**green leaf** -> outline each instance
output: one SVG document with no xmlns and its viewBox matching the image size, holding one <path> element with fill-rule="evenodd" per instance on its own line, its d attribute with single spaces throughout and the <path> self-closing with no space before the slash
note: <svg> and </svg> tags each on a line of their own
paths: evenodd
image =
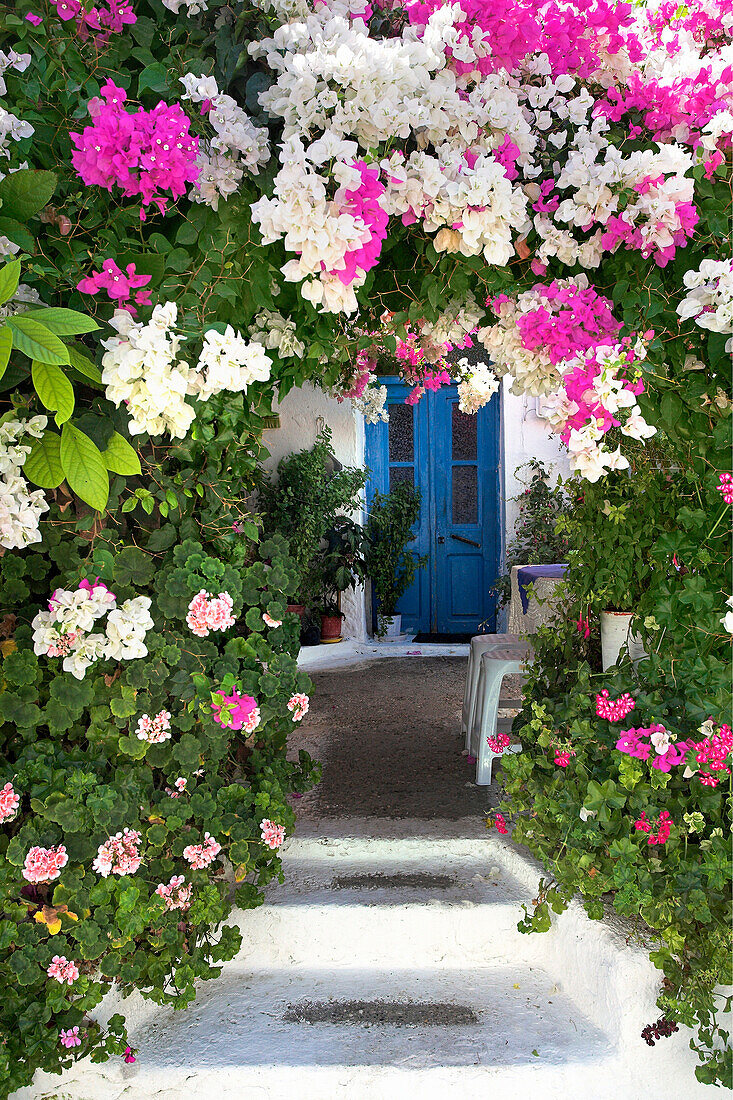
<svg viewBox="0 0 733 1100">
<path fill-rule="evenodd" d="M 58 335 L 73 335 L 97 331 L 101 327 L 91 318 L 77 311 L 65 308 L 49 307 L 38 310 L 29 311 L 25 314 L 41 323 L 52 332 Z"/>
<path fill-rule="evenodd" d="M 69 486 L 82 500 L 96 510 L 101 511 L 106 505 L 109 493 L 109 478 L 102 455 L 92 440 L 72 424 L 67 422 L 63 426 L 61 437 L 60 457 L 65 476 Z"/>
<path fill-rule="evenodd" d="M 4 265 L 0 270 L 0 304 L 6 303 L 15 293 L 17 289 L 20 275 L 21 267 L 20 260 L 16 259 Z"/>
<path fill-rule="evenodd" d="M 35 248 L 35 241 L 33 236 L 24 225 L 14 219 L 0 215 L 0 234 L 8 237 L 11 242 L 16 244 L 27 253 L 32 253 Z"/>
<path fill-rule="evenodd" d="M 101 373 L 94 363 L 74 345 L 69 345 L 67 349 L 69 357 L 69 363 L 73 368 L 85 377 L 90 379 L 95 382 L 101 384 Z"/>
<path fill-rule="evenodd" d="M 138 79 L 138 96 L 147 88 L 160 93 L 167 91 L 167 71 L 164 65 L 159 62 L 155 62 L 142 70 Z"/>
<path fill-rule="evenodd" d="M 46 408 L 57 413 L 56 421 L 60 424 L 69 419 L 74 409 L 74 392 L 71 384 L 63 371 L 59 366 L 42 362 L 34 361 L 32 365 L 32 379 L 34 387 L 41 401 Z"/>
<path fill-rule="evenodd" d="M 8 364 L 13 345 L 13 334 L 9 326 L 5 325 L 0 330 L 0 379 L 4 374 Z"/>
<path fill-rule="evenodd" d="M 108 470 L 123 476 L 128 476 L 140 474 L 141 470 L 140 460 L 136 451 L 124 437 L 118 433 L 114 432 L 106 448 L 102 453 L 102 457 Z"/>
<path fill-rule="evenodd" d="M 36 440 L 23 466 L 23 473 L 32 483 L 42 488 L 56 488 L 64 480 L 64 473 L 60 457 L 60 436 L 55 433 L 47 431 L 40 440 Z"/>
<path fill-rule="evenodd" d="M 8 323 L 13 332 L 14 346 L 31 358 L 40 362 L 55 364 L 69 364 L 69 351 L 65 344 L 45 326 L 34 320 L 26 314 L 22 313 L 8 318 Z"/>
<path fill-rule="evenodd" d="M 29 169 L 23 169 L 5 176 L 0 182 L 0 199 L 4 213 L 22 222 L 26 221 L 43 208 L 50 200 L 56 188 L 57 178 L 53 172 Z"/>
</svg>

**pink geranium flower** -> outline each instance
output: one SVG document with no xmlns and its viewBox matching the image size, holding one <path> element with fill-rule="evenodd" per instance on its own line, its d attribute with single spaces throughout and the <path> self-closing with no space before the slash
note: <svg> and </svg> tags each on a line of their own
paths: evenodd
<svg viewBox="0 0 733 1100">
<path fill-rule="evenodd" d="M 499 733 L 492 737 L 487 738 L 488 745 L 492 752 L 496 754 L 502 754 L 505 749 L 511 746 L 511 738 L 505 733 Z"/>
<path fill-rule="evenodd" d="M 263 819 L 260 824 L 261 836 L 262 841 L 270 849 L 275 850 L 281 846 L 285 838 L 285 827 L 275 823 L 268 819 Z"/>
<path fill-rule="evenodd" d="M 280 627 L 282 624 L 282 620 L 277 620 L 270 616 L 267 612 L 263 612 L 262 618 L 265 624 L 269 627 L 273 629 Z"/>
<path fill-rule="evenodd" d="M 55 955 L 52 960 L 47 969 L 47 975 L 61 983 L 72 985 L 74 981 L 78 979 L 79 975 L 79 970 L 77 964 L 72 960 L 67 960 L 65 956 Z"/>
<path fill-rule="evenodd" d="M 53 881 L 59 877 L 62 869 L 68 863 L 68 858 L 64 844 L 46 849 L 40 846 L 33 846 L 29 851 L 24 861 L 23 876 L 28 882 L 35 884 L 45 883 Z"/>
<path fill-rule="evenodd" d="M 501 834 L 508 834 L 508 829 L 506 821 L 503 815 L 496 812 L 493 823 L 497 830 Z"/>
<path fill-rule="evenodd" d="M 166 911 L 177 910 L 185 910 L 189 908 L 192 891 L 192 884 L 185 884 L 185 878 L 182 874 L 172 877 L 167 885 L 160 883 L 156 890 L 156 894 L 165 899 Z"/>
<path fill-rule="evenodd" d="M 112 874 L 123 876 L 134 874 L 141 866 L 142 860 L 138 847 L 141 840 L 141 833 L 126 827 L 123 832 L 119 832 L 111 837 L 99 847 L 97 856 L 93 862 L 92 868 L 105 878 Z"/>
<path fill-rule="evenodd" d="M 149 744 L 157 744 L 171 738 L 170 712 L 162 710 L 153 718 L 146 714 L 142 715 L 137 724 L 137 738 L 145 741 Z"/>
<path fill-rule="evenodd" d="M 14 790 L 12 783 L 8 782 L 0 791 L 0 823 L 11 821 L 17 816 L 18 808 L 20 804 L 20 798 Z"/>
<path fill-rule="evenodd" d="M 183 856 L 191 865 L 193 869 L 203 869 L 209 866 L 221 851 L 221 846 L 207 831 L 204 836 L 204 840 L 202 844 L 188 845 L 183 851 Z"/>
<path fill-rule="evenodd" d="M 623 720 L 635 707 L 635 701 L 628 691 L 615 700 L 610 699 L 608 689 L 603 689 L 596 697 L 596 715 L 612 722 Z"/>
<path fill-rule="evenodd" d="M 260 723 L 260 712 L 255 699 L 248 695 L 242 695 L 233 687 L 229 695 L 219 692 L 212 695 L 212 709 L 215 721 L 223 727 L 236 731 L 241 730 L 252 732 Z"/>
<path fill-rule="evenodd" d="M 293 721 L 301 721 L 309 709 L 309 696 L 304 693 L 295 693 L 290 698 L 287 704 L 287 708 L 292 714 Z"/>
<path fill-rule="evenodd" d="M 233 598 L 226 592 L 221 593 L 216 597 L 212 597 L 206 590 L 201 590 L 190 602 L 186 619 L 187 624 L 193 633 L 200 637 L 206 637 L 212 630 L 221 631 L 234 625 L 236 621 L 232 614 Z"/>
<path fill-rule="evenodd" d="M 79 1027 L 78 1025 L 66 1030 L 62 1029 L 59 1034 L 59 1040 L 61 1045 L 68 1049 L 70 1049 L 81 1045 L 82 1040 L 79 1033 Z"/>
</svg>

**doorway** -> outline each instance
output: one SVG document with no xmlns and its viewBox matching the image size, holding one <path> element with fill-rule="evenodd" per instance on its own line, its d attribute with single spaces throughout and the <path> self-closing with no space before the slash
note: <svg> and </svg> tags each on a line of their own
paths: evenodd
<svg viewBox="0 0 733 1100">
<path fill-rule="evenodd" d="M 452 636 L 476 634 L 479 624 L 486 622 L 488 631 L 495 632 L 496 598 L 490 590 L 498 576 L 501 547 L 501 514 L 499 484 L 499 395 L 475 415 L 460 412 L 456 384 L 426 393 L 416 405 L 404 404 L 412 387 L 396 378 L 382 378 L 381 383 L 387 386 L 389 422 L 366 426 L 366 463 L 371 472 L 366 494 L 369 504 L 376 489 L 383 493 L 403 482 L 416 486 L 421 492 L 421 510 L 411 549 L 429 559 L 397 606 L 406 633 Z"/>
</svg>

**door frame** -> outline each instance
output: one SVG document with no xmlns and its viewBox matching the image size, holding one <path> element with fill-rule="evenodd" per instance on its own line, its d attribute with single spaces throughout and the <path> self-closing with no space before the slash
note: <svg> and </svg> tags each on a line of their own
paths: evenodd
<svg viewBox="0 0 733 1100">
<path fill-rule="evenodd" d="M 505 557 L 505 519 L 506 515 L 504 453 L 504 405 L 501 387 L 487 408 L 492 420 L 489 436 L 492 453 L 488 457 L 486 476 L 493 474 L 491 492 L 496 503 L 496 518 L 491 551 L 487 556 L 495 560 L 499 576 L 503 568 Z M 367 513 L 375 490 L 386 491 L 389 487 L 389 458 L 384 434 L 388 425 L 380 423 L 375 425 L 365 424 L 365 437 L 364 444 L 365 464 L 369 472 L 366 488 L 366 505 Z M 436 577 L 427 571 L 429 619 L 428 629 L 431 633 L 437 624 L 439 579 L 437 575 L 437 495 L 434 488 L 435 463 L 431 460 L 427 471 L 431 486 L 429 493 L 429 512 L 427 526 L 428 545 L 416 548 L 418 552 L 428 552 L 432 563 L 436 565 Z M 411 387 L 397 376 L 380 376 L 378 384 L 387 386 L 387 404 L 393 403 L 397 393 L 406 395 Z M 371 626 L 376 630 L 377 618 L 376 601 L 371 598 Z M 485 491 L 487 487 L 484 479 L 481 483 Z M 416 438 L 419 430 L 416 417 Z M 421 400 L 428 399 L 427 393 Z M 493 614 L 499 616 L 497 609 Z"/>
</svg>

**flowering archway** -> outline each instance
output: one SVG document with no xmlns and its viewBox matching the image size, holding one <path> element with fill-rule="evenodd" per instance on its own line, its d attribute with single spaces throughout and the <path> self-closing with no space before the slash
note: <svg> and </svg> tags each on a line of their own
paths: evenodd
<svg viewBox="0 0 733 1100">
<path fill-rule="evenodd" d="M 410 400 L 455 378 L 464 410 L 480 409 L 507 374 L 516 390 L 546 396 L 549 424 L 567 446 L 581 484 L 570 585 L 582 625 L 599 610 L 599 573 L 611 593 L 635 540 L 647 548 L 637 621 L 650 657 L 596 682 L 580 630 L 540 649 L 522 720 L 528 748 L 507 764 L 508 788 L 521 836 L 552 869 L 556 883 L 528 924 L 538 931 L 578 891 L 595 916 L 604 892 L 659 933 L 664 1012 L 701 1028 L 702 1079 L 724 1078 L 730 1065 L 711 1024 L 726 957 L 730 757 L 727 595 L 733 282 L 729 244 L 733 16 L 724 0 L 632 5 L 603 0 L 369 4 L 362 0 L 225 3 L 214 0 L 17 1 L 0 29 L 0 255 L 0 369 L 3 373 L 0 487 L 3 682 L 0 694 L 0 862 L 7 1041 L 0 1049 L 6 1091 L 89 1051 L 132 1058 L 120 1016 L 105 1033 L 88 1016 L 114 981 L 179 1005 L 237 949 L 238 933 L 209 934 L 229 910 L 222 856 L 231 862 L 239 906 L 251 906 L 280 866 L 275 851 L 294 819 L 286 794 L 313 781 L 311 760 L 285 761 L 286 735 L 307 707 L 307 680 L 297 668 L 297 626 L 285 608 L 298 583 L 285 539 L 265 538 L 243 499 L 255 483 L 262 425 L 275 397 L 309 379 L 379 417 L 376 365 L 386 357 L 411 385 Z M 622 731 L 594 699 L 631 696 L 641 725 Z M 447 369 L 446 354 L 478 342 L 488 353 L 484 366 Z M 587 877 L 566 846 L 594 852 Z"/>
</svg>

